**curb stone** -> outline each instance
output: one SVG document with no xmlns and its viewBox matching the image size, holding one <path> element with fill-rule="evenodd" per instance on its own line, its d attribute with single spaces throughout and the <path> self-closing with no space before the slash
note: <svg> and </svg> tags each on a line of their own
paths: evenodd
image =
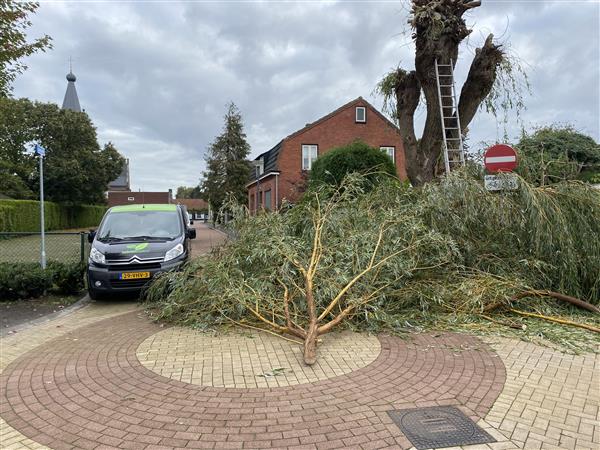
<svg viewBox="0 0 600 450">
<path fill-rule="evenodd" d="M 92 302 L 92 301 L 86 291 L 85 295 L 74 303 L 63 309 L 20 324 L 5 330 L 0 330 L 0 337 L 4 337 L 12 334 L 21 332 L 26 329 L 54 320 L 72 313 L 86 306 Z"/>
</svg>

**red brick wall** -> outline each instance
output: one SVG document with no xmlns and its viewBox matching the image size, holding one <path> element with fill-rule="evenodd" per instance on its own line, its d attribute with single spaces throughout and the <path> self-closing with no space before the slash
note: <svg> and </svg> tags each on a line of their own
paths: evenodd
<svg viewBox="0 0 600 450">
<path fill-rule="evenodd" d="M 260 202 L 263 208 L 276 209 L 276 193 L 277 189 L 276 184 L 276 177 L 273 175 L 260 180 L 258 185 Z M 256 195 L 257 183 L 254 183 L 248 187 L 248 206 L 253 213 L 256 209 Z M 265 193 L 270 190 L 271 192 L 271 201 L 270 205 L 266 205 L 265 200 Z"/>
<path fill-rule="evenodd" d="M 108 205 L 109 207 L 121 205 L 134 204 L 159 204 L 174 203 L 170 198 L 170 192 L 126 192 L 108 191 Z"/>
<path fill-rule="evenodd" d="M 318 156 L 322 155 L 333 148 L 348 144 L 355 140 L 360 139 L 372 147 L 389 146 L 395 147 L 395 160 L 398 176 L 402 179 L 406 179 L 405 163 L 403 146 L 401 137 L 397 130 L 371 108 L 366 102 L 359 101 L 350 105 L 345 109 L 307 130 L 298 132 L 285 139 L 278 160 L 278 167 L 281 173 L 279 183 L 279 200 L 286 198 L 293 202 L 301 195 L 306 176 L 302 171 L 302 144 L 318 144 Z M 356 106 L 365 106 L 367 110 L 366 123 L 355 123 L 355 110 Z"/>
</svg>

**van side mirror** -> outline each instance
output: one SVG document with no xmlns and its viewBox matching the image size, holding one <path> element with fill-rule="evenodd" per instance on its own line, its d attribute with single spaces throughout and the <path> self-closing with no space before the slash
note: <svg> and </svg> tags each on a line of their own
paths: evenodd
<svg viewBox="0 0 600 450">
<path fill-rule="evenodd" d="M 189 239 L 195 239 L 196 237 L 196 229 L 194 228 L 187 228 L 187 235 Z"/>
<path fill-rule="evenodd" d="M 90 230 L 88 234 L 88 242 L 91 243 L 92 243 L 96 235 L 96 231 L 94 230 Z"/>
</svg>

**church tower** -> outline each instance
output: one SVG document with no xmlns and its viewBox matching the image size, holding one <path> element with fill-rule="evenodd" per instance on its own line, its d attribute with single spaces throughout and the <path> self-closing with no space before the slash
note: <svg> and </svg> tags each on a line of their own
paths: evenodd
<svg viewBox="0 0 600 450">
<path fill-rule="evenodd" d="M 77 112 L 81 112 L 81 109 L 75 85 L 76 78 L 71 69 L 66 78 L 68 83 L 62 106 L 62 109 L 66 109 Z"/>
</svg>

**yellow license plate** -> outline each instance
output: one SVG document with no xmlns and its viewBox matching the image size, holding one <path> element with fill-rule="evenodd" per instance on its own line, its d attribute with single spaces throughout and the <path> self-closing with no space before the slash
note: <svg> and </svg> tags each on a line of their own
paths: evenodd
<svg viewBox="0 0 600 450">
<path fill-rule="evenodd" d="M 120 274 L 120 279 L 124 280 L 137 279 L 145 279 L 150 278 L 150 273 L 148 272 L 125 272 Z"/>
</svg>

